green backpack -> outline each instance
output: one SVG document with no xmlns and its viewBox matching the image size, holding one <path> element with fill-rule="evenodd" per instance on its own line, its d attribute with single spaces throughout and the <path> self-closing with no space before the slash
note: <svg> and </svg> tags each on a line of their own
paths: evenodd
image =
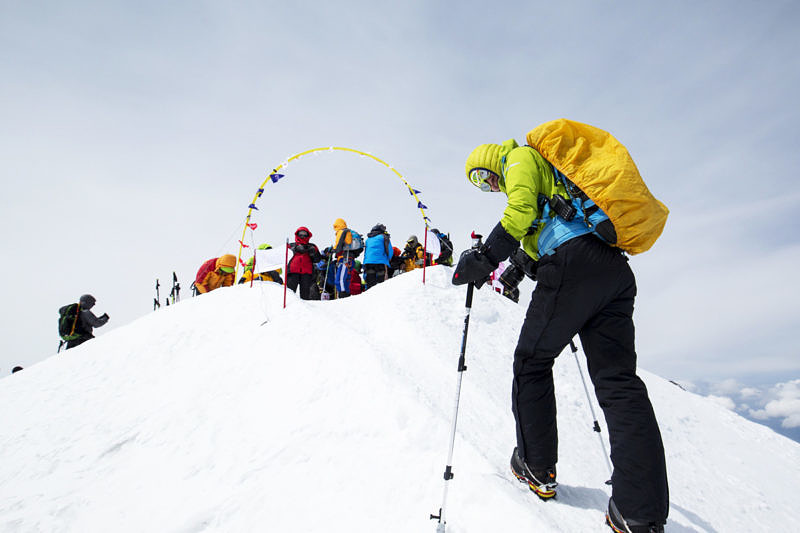
<svg viewBox="0 0 800 533">
<path fill-rule="evenodd" d="M 80 303 L 73 303 L 68 305 L 64 306 L 59 309 L 59 335 L 63 341 L 69 341 L 74 340 L 80 337 L 80 333 L 75 332 L 78 321 L 78 317 L 80 312 Z"/>
</svg>

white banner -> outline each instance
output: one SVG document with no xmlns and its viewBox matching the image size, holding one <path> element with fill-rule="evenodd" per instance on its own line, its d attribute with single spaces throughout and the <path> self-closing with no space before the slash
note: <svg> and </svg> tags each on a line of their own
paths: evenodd
<svg viewBox="0 0 800 533">
<path fill-rule="evenodd" d="M 428 229 L 426 229 L 427 237 L 427 243 L 422 242 L 426 247 L 426 252 L 432 255 L 434 259 L 440 255 L 441 251 L 440 241 L 437 236 Z"/>
<path fill-rule="evenodd" d="M 285 265 L 285 253 L 286 255 L 285 244 L 278 249 L 258 250 L 255 251 L 255 271 L 259 273 L 264 272 L 281 269 L 283 269 Z"/>
</svg>

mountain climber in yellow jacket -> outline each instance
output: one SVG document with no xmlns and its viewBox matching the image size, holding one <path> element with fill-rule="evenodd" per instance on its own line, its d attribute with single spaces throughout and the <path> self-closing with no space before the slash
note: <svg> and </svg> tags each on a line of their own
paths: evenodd
<svg viewBox="0 0 800 533">
<path fill-rule="evenodd" d="M 333 228 L 335 232 L 335 239 L 333 248 L 337 258 L 341 256 L 346 247 L 352 243 L 352 235 L 347 226 L 346 222 L 341 218 L 337 218 L 333 224 Z"/>
<path fill-rule="evenodd" d="M 195 280 L 195 286 L 198 292 L 202 294 L 212 291 L 221 287 L 226 287 L 234 285 L 235 273 L 236 257 L 230 254 L 226 254 L 218 258 L 212 258 L 203 263 L 197 273 Z"/>
<path fill-rule="evenodd" d="M 560 178 L 552 165 L 532 146 L 519 146 L 513 139 L 502 144 L 480 144 L 467 158 L 466 173 L 470 183 L 486 192 L 503 192 L 508 200 L 501 219 L 479 250 L 465 252 L 459 261 L 453 279 L 453 284 L 475 283 L 479 288 L 501 261 L 518 252 L 521 241 L 530 274 L 537 282 L 515 349 L 513 367 L 512 410 L 516 424 L 516 444 L 510 461 L 513 474 L 543 500 L 556 495 L 557 430 L 553 372 L 554 360 L 578 333 L 587 359 L 590 376 L 607 423 L 613 464 L 612 489 L 606 520 L 611 529 L 633 533 L 661 533 L 670 507 L 664 452 L 660 431 L 644 384 L 637 375 L 632 314 L 636 292 L 636 281 L 623 252 L 609 244 L 617 241 L 610 231 L 607 238 L 588 230 L 584 220 L 603 211 L 596 209 L 575 215 L 572 201 L 580 191 Z"/>
<path fill-rule="evenodd" d="M 423 268 L 425 264 L 425 254 L 423 245 L 418 240 L 417 235 L 411 235 L 407 240 L 401 257 L 403 261 L 403 272 L 409 272 L 419 268 Z"/>
</svg>

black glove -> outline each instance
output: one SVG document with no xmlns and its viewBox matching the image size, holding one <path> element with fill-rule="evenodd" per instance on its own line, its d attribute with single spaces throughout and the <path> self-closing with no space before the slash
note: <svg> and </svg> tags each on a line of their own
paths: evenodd
<svg viewBox="0 0 800 533">
<path fill-rule="evenodd" d="M 478 250 L 466 250 L 461 256 L 455 270 L 452 281 L 453 285 L 461 285 L 473 282 L 478 290 L 489 278 L 491 272 L 495 270 L 498 265 L 493 263 L 488 256 Z"/>
<path fill-rule="evenodd" d="M 307 252 L 306 245 L 302 244 L 295 244 L 295 246 L 293 250 L 294 253 L 303 254 Z"/>
<path fill-rule="evenodd" d="M 519 242 L 507 232 L 500 222 L 498 223 L 487 238 L 481 250 L 485 253 L 494 264 L 498 264 L 509 257 L 519 246 Z"/>
<path fill-rule="evenodd" d="M 106 313 L 105 313 L 99 318 L 105 318 L 107 320 L 109 319 L 109 315 Z"/>
</svg>

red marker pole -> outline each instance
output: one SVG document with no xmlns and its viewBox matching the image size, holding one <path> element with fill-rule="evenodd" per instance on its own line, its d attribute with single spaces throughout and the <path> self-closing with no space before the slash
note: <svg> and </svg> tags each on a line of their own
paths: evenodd
<svg viewBox="0 0 800 533">
<path fill-rule="evenodd" d="M 289 244 L 289 240 L 287 237 L 286 242 L 285 258 L 284 281 L 284 292 L 283 307 L 285 310 L 286 306 L 287 283 L 288 281 L 288 258 Z"/>
<path fill-rule="evenodd" d="M 427 253 L 427 234 L 428 236 L 427 225 L 425 228 L 424 246 L 423 269 L 423 284 L 425 284 L 426 279 L 426 275 Z"/>
</svg>

